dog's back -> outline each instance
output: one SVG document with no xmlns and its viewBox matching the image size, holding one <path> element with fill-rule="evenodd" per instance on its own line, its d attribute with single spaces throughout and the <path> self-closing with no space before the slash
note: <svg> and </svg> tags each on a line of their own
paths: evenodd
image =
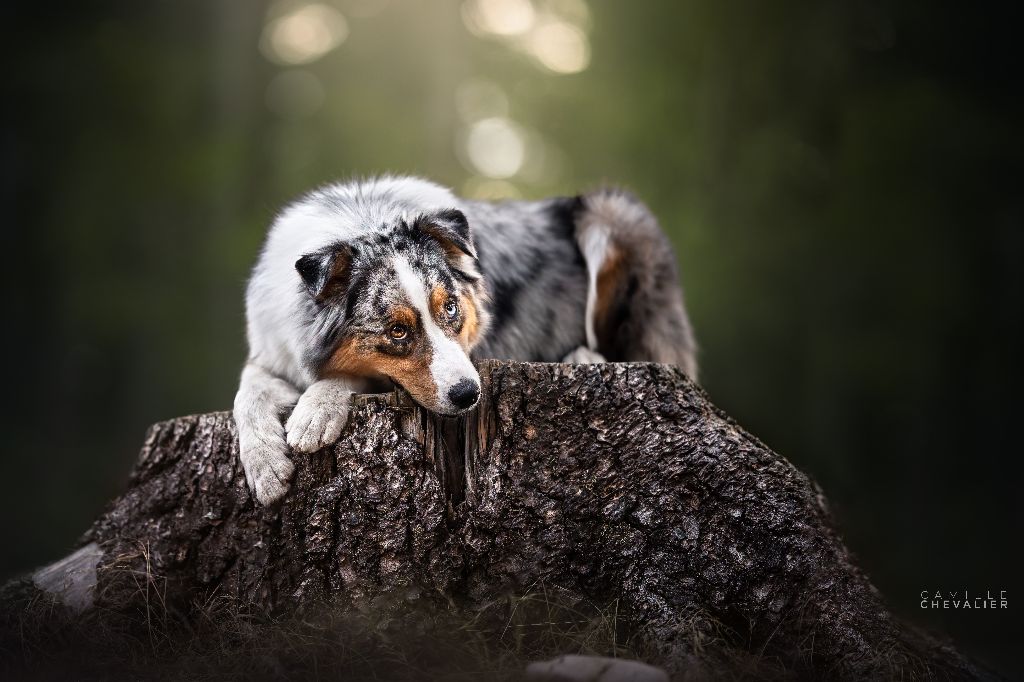
<svg viewBox="0 0 1024 682">
<path fill-rule="evenodd" d="M 535 201 L 464 202 L 464 210 L 473 228 L 482 270 L 491 293 L 492 327 L 475 352 L 475 357 L 556 362 L 565 358 L 582 346 L 610 361 L 648 361 L 679 365 L 691 378 L 696 378 L 696 345 L 684 306 L 671 245 L 647 207 L 629 193 L 606 188 L 584 195 Z"/>
<path fill-rule="evenodd" d="M 474 351 L 474 357 L 549 362 L 559 362 L 576 348 L 585 344 L 585 310 L 588 284 L 586 266 L 575 239 L 575 222 L 579 201 L 574 198 L 556 198 L 541 201 L 463 202 L 463 209 L 473 230 L 479 260 L 490 297 L 491 323 L 488 332 Z"/>
</svg>

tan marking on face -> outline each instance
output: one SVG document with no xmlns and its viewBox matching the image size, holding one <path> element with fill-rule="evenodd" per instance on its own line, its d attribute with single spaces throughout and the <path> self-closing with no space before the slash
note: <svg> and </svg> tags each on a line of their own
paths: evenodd
<svg viewBox="0 0 1024 682">
<path fill-rule="evenodd" d="M 420 404 L 429 409 L 437 409 L 437 388 L 430 371 L 431 353 L 415 353 L 408 356 L 400 357 L 392 356 L 379 352 L 374 354 L 373 363 L 378 372 L 396 382 L 403 388 Z"/>
<path fill-rule="evenodd" d="M 402 305 L 404 306 L 398 306 L 392 310 L 391 317 L 394 323 L 402 324 L 411 329 L 415 328 L 417 321 L 417 317 L 415 311 L 410 307 Z"/>
<path fill-rule="evenodd" d="M 478 339 L 479 335 L 479 323 L 478 312 L 475 300 L 470 296 L 463 294 L 459 297 L 461 309 L 463 313 L 463 322 L 459 337 L 460 343 L 467 351 L 473 347 Z"/>
<path fill-rule="evenodd" d="M 371 354 L 362 349 L 358 338 L 349 338 L 344 341 L 334 352 L 324 366 L 324 373 L 329 375 L 340 374 L 363 377 L 375 377 L 379 376 L 374 367 Z"/>
<path fill-rule="evenodd" d="M 428 343 L 416 341 L 408 355 L 395 356 L 379 351 L 376 346 L 387 342 L 381 337 L 351 338 L 343 342 L 325 364 L 324 375 L 342 375 L 390 379 L 400 385 L 419 403 L 429 409 L 437 409 L 437 388 L 430 371 L 432 356 Z"/>
<path fill-rule="evenodd" d="M 468 352 L 475 343 L 479 335 L 479 326 L 478 311 L 475 301 L 470 295 L 460 294 L 458 298 L 462 320 L 462 326 L 458 336 L 458 340 L 463 349 Z M 447 326 L 447 313 L 444 308 L 449 299 L 449 294 L 445 288 L 439 285 L 432 289 L 430 297 L 430 305 L 435 318 L 443 321 L 443 326 Z"/>
<path fill-rule="evenodd" d="M 614 331 L 607 328 L 610 323 L 609 318 L 620 295 L 626 269 L 625 259 L 622 251 L 614 246 L 610 246 L 608 250 L 603 264 L 597 278 L 597 287 L 596 304 L 594 312 L 594 324 L 599 338 L 603 337 L 607 339 Z"/>
<path fill-rule="evenodd" d="M 440 320 L 447 324 L 447 314 L 444 309 L 445 305 L 448 301 L 449 295 L 446 289 L 440 285 L 436 285 L 430 293 L 430 307 L 435 319 Z"/>
</svg>

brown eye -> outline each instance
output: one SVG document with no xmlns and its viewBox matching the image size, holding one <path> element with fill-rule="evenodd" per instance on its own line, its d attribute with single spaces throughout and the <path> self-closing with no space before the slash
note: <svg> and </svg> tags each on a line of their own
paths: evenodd
<svg viewBox="0 0 1024 682">
<path fill-rule="evenodd" d="M 449 299 L 444 308 L 445 312 L 450 319 L 452 319 L 456 317 L 459 311 L 458 304 L 455 299 Z"/>
<path fill-rule="evenodd" d="M 401 324 L 394 324 L 389 330 L 389 334 L 393 340 L 405 340 L 408 336 L 408 330 L 406 326 Z"/>
</svg>

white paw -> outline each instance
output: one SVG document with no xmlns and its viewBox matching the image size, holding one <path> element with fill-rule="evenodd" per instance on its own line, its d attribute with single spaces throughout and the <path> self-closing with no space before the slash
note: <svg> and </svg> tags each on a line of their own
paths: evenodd
<svg viewBox="0 0 1024 682">
<path fill-rule="evenodd" d="M 285 452 L 285 443 L 278 441 L 276 447 L 273 442 L 255 437 L 240 441 L 240 456 L 246 476 L 247 483 L 261 505 L 270 505 L 283 497 L 290 487 L 290 480 L 294 471 L 294 465 Z"/>
<path fill-rule="evenodd" d="M 586 347 L 580 346 L 566 356 L 562 361 L 563 363 L 574 364 L 594 364 L 608 362 L 601 354 Z"/>
<path fill-rule="evenodd" d="M 305 453 L 312 453 L 330 445 L 337 441 L 347 421 L 350 405 L 351 391 L 317 389 L 318 384 L 314 384 L 300 398 L 285 425 L 288 445 L 296 452 Z"/>
</svg>

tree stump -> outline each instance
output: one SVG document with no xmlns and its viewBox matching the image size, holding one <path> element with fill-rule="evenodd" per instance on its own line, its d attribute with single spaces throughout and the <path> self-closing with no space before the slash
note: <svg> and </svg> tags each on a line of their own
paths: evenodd
<svg viewBox="0 0 1024 682">
<path fill-rule="evenodd" d="M 279 507 L 259 508 L 245 487 L 233 421 L 227 412 L 175 419 L 151 426 L 127 491 L 96 521 L 73 556 L 39 571 L 21 588 L 49 592 L 76 609 L 116 608 L 139 590 L 126 575 L 162 575 L 162 600 L 175 605 L 215 591 L 277 611 L 328 598 L 353 605 L 380 597 L 454 600 L 468 607 L 541 582 L 598 600 L 615 598 L 655 663 L 677 680 L 713 676 L 715 659 L 703 644 L 725 631 L 735 646 L 779 660 L 788 670 L 817 679 L 982 678 L 988 675 L 949 647 L 905 626 L 889 614 L 878 592 L 854 563 L 833 527 L 823 493 L 811 480 L 712 405 L 703 391 L 673 367 L 650 364 L 559 365 L 488 361 L 481 366 L 483 393 L 479 409 L 463 419 L 444 419 L 425 412 L 397 394 L 358 397 L 349 424 L 336 447 L 297 458 L 293 487 Z"/>
</svg>

